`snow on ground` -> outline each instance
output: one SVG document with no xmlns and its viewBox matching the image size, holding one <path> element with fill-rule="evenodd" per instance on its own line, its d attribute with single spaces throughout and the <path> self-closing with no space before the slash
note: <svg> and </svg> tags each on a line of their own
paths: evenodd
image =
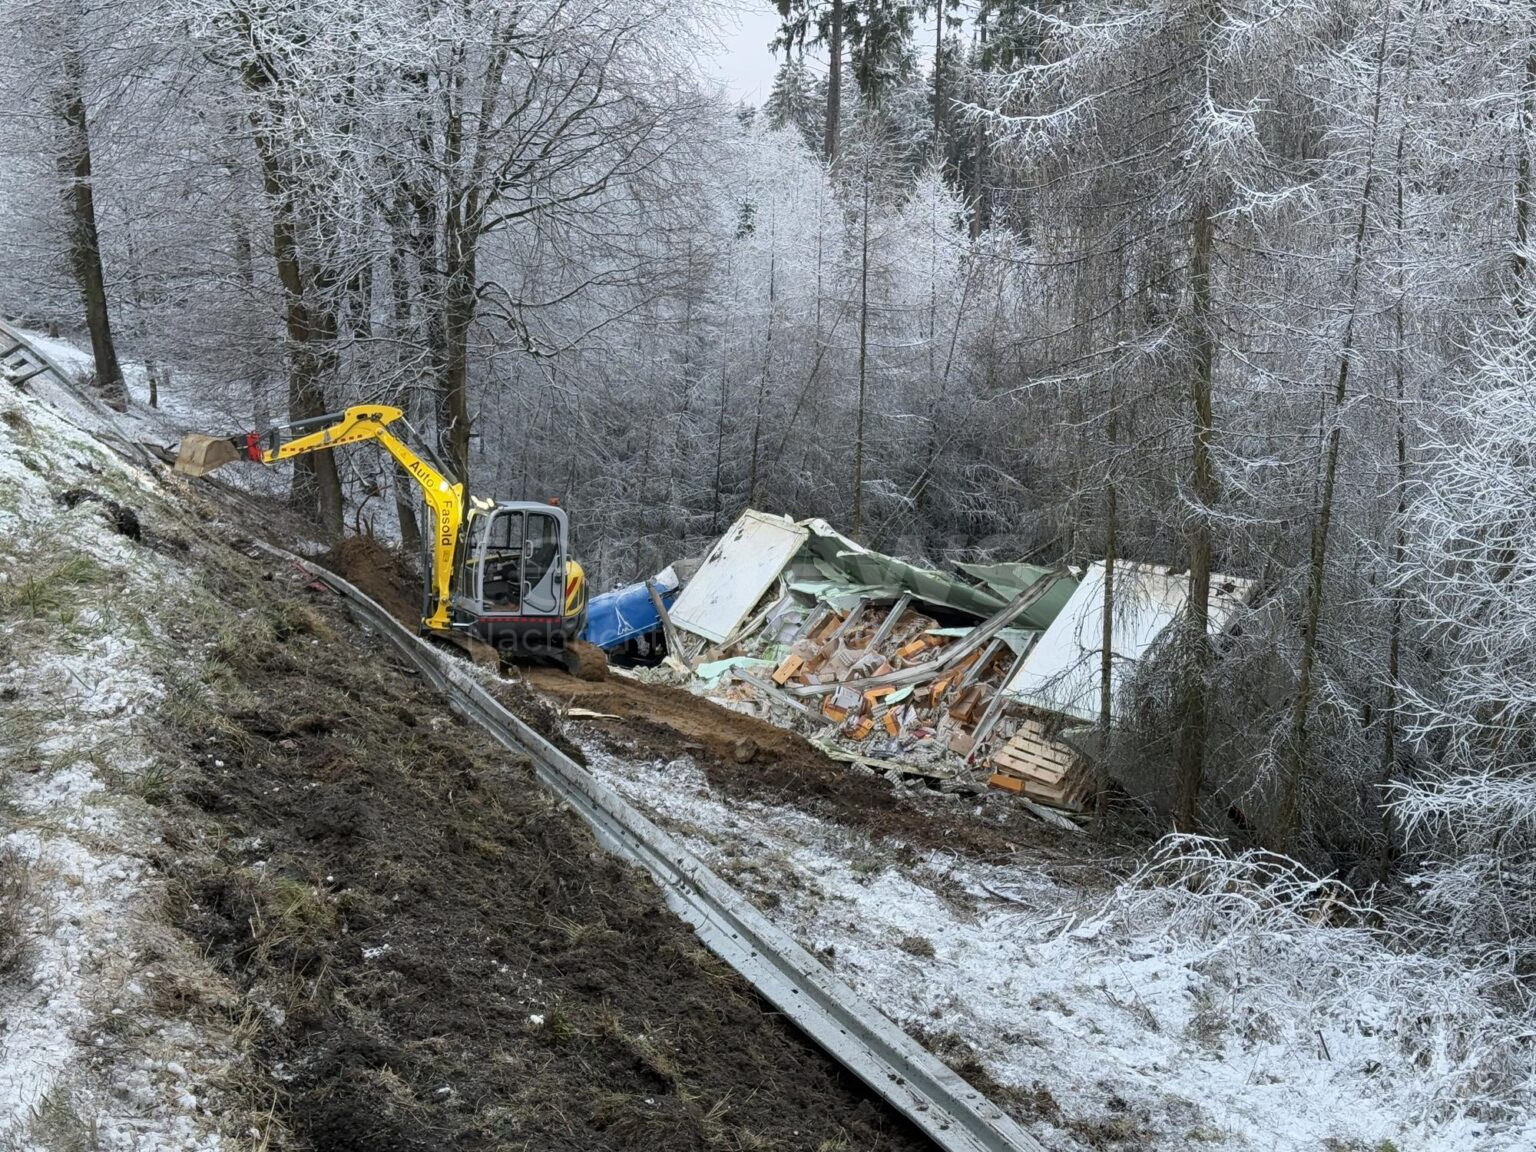
<svg viewBox="0 0 1536 1152">
<path fill-rule="evenodd" d="M 8 388 L 0 397 L 0 810 L 4 815 L 0 854 L 0 1146 L 176 1152 L 222 1148 L 206 1095 L 236 1060 L 225 1029 L 208 1010 L 224 994 L 219 979 L 162 919 L 162 891 L 148 860 L 158 841 L 158 812 L 148 801 L 164 780 L 168 751 L 154 748 L 147 718 L 167 695 L 168 648 L 161 622 L 190 599 L 187 578 L 170 555 L 112 531 L 100 501 L 86 500 L 68 509 L 57 499 L 67 488 L 84 487 L 135 508 L 149 527 L 163 524 L 163 498 L 151 476 L 127 466 L 48 405 Z"/>
<path fill-rule="evenodd" d="M 121 366 L 130 400 L 128 413 L 115 414 L 111 426 L 116 431 L 141 433 L 138 438 L 173 445 L 183 430 L 198 430 L 213 433 L 243 429 L 250 421 L 249 405 L 233 408 L 228 401 L 240 391 L 227 386 L 212 388 L 194 376 L 173 372 L 169 381 L 162 381 L 157 393 L 158 408 L 148 407 L 149 388 L 145 363 L 125 359 Z M 90 352 L 65 339 L 53 337 L 32 329 L 18 329 L 30 345 L 78 380 L 94 374 L 94 358 Z M 32 386 L 47 388 L 52 376 L 35 377 Z"/>
<path fill-rule="evenodd" d="M 118 413 L 107 408 L 89 385 L 80 383 L 94 372 L 94 356 L 69 341 L 29 329 L 17 329 L 32 347 L 70 376 L 68 385 L 49 372 L 30 380 L 27 390 L 78 427 L 113 442 L 126 440 L 174 449 L 185 432 L 194 431 L 209 435 L 231 435 L 253 429 L 252 404 L 231 404 L 244 390 L 221 381 L 220 387 L 185 373 L 174 373 L 158 387 L 158 407 L 150 408 L 146 364 L 128 359 L 121 363 L 128 400 L 126 412 Z M 274 469 L 230 467 L 220 472 L 220 481 L 245 491 L 278 496 L 288 487 L 288 467 Z"/>
<path fill-rule="evenodd" d="M 991 1076 L 1027 1102 L 1013 1110 L 1049 1148 L 1126 1147 L 1372 1152 L 1530 1148 L 1536 1145 L 1536 1124 L 1528 1119 L 1498 1126 L 1434 1112 L 1447 1084 L 1462 1085 L 1444 1035 L 1477 1028 L 1477 1020 L 1443 1020 L 1434 1036 L 1409 1036 L 1437 1011 L 1431 1000 L 1456 996 L 1442 969 L 1389 954 L 1366 937 L 1302 923 L 1302 936 L 1272 926 L 1249 935 L 1186 923 L 1189 909 L 1158 890 L 1124 886 L 1107 898 L 1057 883 L 1027 861 L 995 867 L 934 854 L 914 856 L 793 809 L 718 797 L 691 761 L 651 764 L 620 761 L 591 744 L 583 747 L 597 777 L 652 814 L 890 1017 L 944 1051 L 946 1037 L 964 1040 Z M 1339 996 L 1327 967 L 1343 958 L 1402 978 L 1359 981 L 1356 994 Z M 1415 1019 L 1415 996 L 1427 1005 Z"/>
</svg>

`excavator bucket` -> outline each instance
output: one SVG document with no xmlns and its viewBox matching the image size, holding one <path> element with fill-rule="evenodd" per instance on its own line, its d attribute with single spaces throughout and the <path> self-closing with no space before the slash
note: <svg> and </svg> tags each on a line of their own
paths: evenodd
<svg viewBox="0 0 1536 1152">
<path fill-rule="evenodd" d="M 189 432 L 182 437 L 174 470 L 192 476 L 203 476 L 226 464 L 241 458 L 241 454 L 229 438 L 217 438 Z"/>
</svg>

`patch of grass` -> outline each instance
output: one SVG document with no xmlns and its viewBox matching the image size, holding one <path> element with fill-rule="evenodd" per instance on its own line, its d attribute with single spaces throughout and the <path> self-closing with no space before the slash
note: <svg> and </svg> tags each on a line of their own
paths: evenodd
<svg viewBox="0 0 1536 1152">
<path fill-rule="evenodd" d="M 935 945 L 926 937 L 918 935 L 910 935 L 905 937 L 898 943 L 898 947 L 909 954 L 919 958 L 932 959 L 936 954 Z"/>
<path fill-rule="evenodd" d="M 7 408 L 0 412 L 0 419 L 21 438 L 24 443 L 32 444 L 35 432 L 33 426 L 27 417 L 20 409 Z"/>
<path fill-rule="evenodd" d="M 1196 1009 L 1185 1030 L 1186 1036 L 1207 1050 L 1218 1051 L 1222 1048 L 1225 1036 L 1232 1023 L 1230 1012 L 1210 986 L 1201 986 L 1195 993 L 1193 998 Z"/>
<path fill-rule="evenodd" d="M 244 746 L 249 740 L 249 735 L 244 728 L 227 717 L 212 682 L 209 671 L 205 668 L 201 676 L 178 673 L 167 678 L 167 693 L 159 709 L 159 718 L 171 731 L 190 743 L 203 746 L 211 736 L 226 740 L 237 746 Z M 244 689 L 234 680 L 234 691 L 243 693 Z"/>
<path fill-rule="evenodd" d="M 566 1044 L 580 1035 L 579 1030 L 571 1016 L 563 1007 L 557 1005 L 541 1013 L 542 1021 L 537 1023 L 530 1020 L 529 1027 L 552 1045 L 559 1046 Z"/>
<path fill-rule="evenodd" d="M 270 883 L 263 895 L 263 905 L 272 926 L 284 939 L 315 941 L 331 937 L 339 926 L 339 911 L 336 901 L 329 893 L 317 886 L 291 877 L 279 876 Z"/>
<path fill-rule="evenodd" d="M 5 705 L 5 733 L 8 749 L 0 763 L 11 770 L 30 771 L 35 769 L 49 758 L 42 747 L 47 737 L 48 726 L 58 717 L 54 710 L 9 703 Z"/>
<path fill-rule="evenodd" d="M 72 619 L 77 607 L 76 602 L 81 593 L 89 589 L 104 587 L 109 583 L 111 574 L 91 557 L 81 554 L 64 559 L 45 567 L 38 573 L 16 584 L 0 586 L 0 616 L 33 620 L 57 618 L 66 611 Z"/>
<path fill-rule="evenodd" d="M 1093 1148 L 1146 1148 L 1155 1138 L 1155 1133 L 1146 1122 L 1146 1118 L 1133 1112 L 1130 1104 L 1112 1093 L 1107 1101 L 1108 1112 L 1102 1116 L 1090 1118 L 1071 1117 L 1066 1119 L 1064 1126 L 1082 1142 Z"/>
<path fill-rule="evenodd" d="M 481 858 L 492 861 L 499 861 L 505 859 L 508 854 L 507 850 L 501 845 L 493 841 L 480 838 L 470 838 L 467 843 L 470 851 Z"/>
<path fill-rule="evenodd" d="M 625 1027 L 620 1017 L 610 1009 L 601 1014 L 599 1024 L 600 1033 L 630 1054 L 638 1064 L 654 1076 L 667 1088 L 673 1088 L 684 1081 L 684 1075 L 675 1057 L 675 1046 L 663 1035 L 648 1032 L 632 1033 Z"/>
<path fill-rule="evenodd" d="M 675 1092 L 648 1096 L 625 1093 L 602 1093 L 593 1101 L 591 1119 L 623 1148 L 678 1148 L 701 1147 L 725 1151 L 739 1148 L 735 1130 L 726 1122 L 730 1112 L 728 1096 L 710 1102 L 704 1097 L 681 1089 Z"/>
<path fill-rule="evenodd" d="M 27 1133 L 29 1140 L 27 1147 L 40 1149 L 44 1152 L 97 1152 L 101 1147 L 100 1137 L 94 1119 L 88 1120 L 82 1117 L 80 1108 L 67 1089 L 56 1087 L 45 1095 L 34 1109 Z"/>
<path fill-rule="evenodd" d="M 287 599 L 278 601 L 270 608 L 269 615 L 272 638 L 282 644 L 295 637 L 311 637 L 323 640 L 334 640 L 334 633 L 322 616 L 311 606 L 300 601 Z"/>
<path fill-rule="evenodd" d="M 13 847 L 5 846 L 0 852 L 0 978 L 10 976 L 22 967 L 28 954 L 27 923 L 28 915 L 33 903 L 30 863 Z"/>
<path fill-rule="evenodd" d="M 110 769 L 101 774 L 114 789 L 139 798 L 148 804 L 159 807 L 167 807 L 175 795 L 178 779 L 178 771 L 174 765 L 157 758 L 135 772 Z"/>
<path fill-rule="evenodd" d="M 590 940 L 593 936 L 606 930 L 608 926 L 601 920 L 590 922 L 584 922 L 556 915 L 550 917 L 549 923 L 555 928 L 568 948 L 575 948 Z"/>
</svg>

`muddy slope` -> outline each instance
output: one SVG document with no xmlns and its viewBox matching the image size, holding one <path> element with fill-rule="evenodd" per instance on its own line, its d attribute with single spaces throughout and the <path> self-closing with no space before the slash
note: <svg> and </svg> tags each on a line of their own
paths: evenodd
<svg viewBox="0 0 1536 1152">
<path fill-rule="evenodd" d="M 235 612 L 178 703 L 174 731 L 200 765 L 181 785 L 189 844 L 174 845 L 175 916 L 245 990 L 260 1051 L 272 1070 L 285 1146 L 331 1152 L 415 1152 L 436 1149 L 603 1150 L 902 1150 L 928 1147 L 921 1137 L 805 1041 L 671 916 L 647 879 L 602 854 L 578 818 L 557 809 L 523 764 L 447 715 L 439 699 L 377 642 L 347 620 L 335 599 L 290 571 L 267 573 L 235 557 L 207 577 Z"/>
</svg>

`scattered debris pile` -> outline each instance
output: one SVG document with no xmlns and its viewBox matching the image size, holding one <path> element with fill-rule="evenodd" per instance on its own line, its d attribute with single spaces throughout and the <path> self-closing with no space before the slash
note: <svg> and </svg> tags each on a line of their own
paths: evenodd
<svg viewBox="0 0 1536 1152">
<path fill-rule="evenodd" d="M 795 521 L 748 510 L 709 552 L 668 613 L 680 637 L 674 668 L 689 672 L 696 687 L 724 705 L 802 730 L 829 755 L 876 771 L 943 779 L 975 777 L 974 765 L 1014 736 L 1022 718 L 1007 706 L 1006 686 L 1037 638 L 1070 597 L 1078 582 L 1066 571 L 1021 564 L 969 566 L 961 578 L 866 550 L 819 520 Z"/>
<path fill-rule="evenodd" d="M 1019 563 L 960 565 L 956 576 L 867 550 L 819 520 L 798 521 L 749 510 L 716 542 L 659 619 L 666 629 L 669 673 L 725 706 L 801 731 L 829 755 L 874 771 L 997 788 L 1054 808 L 1080 812 L 1094 790 L 1089 761 L 1103 675 L 1104 565 L 1094 564 L 1079 578 L 1068 571 Z M 1111 691 L 1129 668 L 1158 638 L 1182 609 L 1186 580 L 1161 568 L 1122 563 L 1114 586 Z M 1250 590 L 1248 582 L 1217 578 L 1212 600 L 1212 630 L 1221 629 Z"/>
</svg>

